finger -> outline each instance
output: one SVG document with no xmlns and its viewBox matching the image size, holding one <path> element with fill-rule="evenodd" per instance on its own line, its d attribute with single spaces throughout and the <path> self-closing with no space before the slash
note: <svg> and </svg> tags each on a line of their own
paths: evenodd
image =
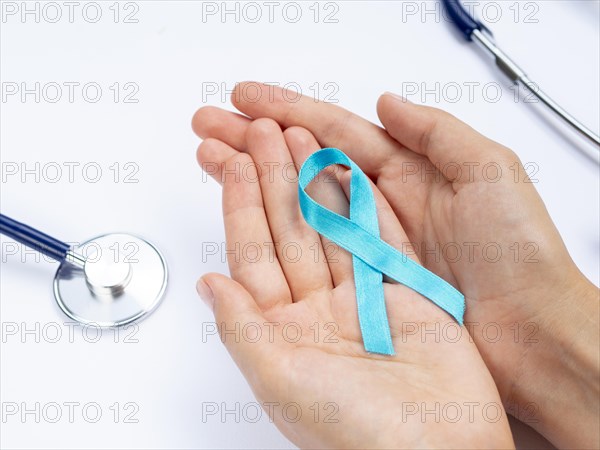
<svg viewBox="0 0 600 450">
<path fill-rule="evenodd" d="M 450 114 L 438 109 L 414 104 L 394 94 L 387 93 L 379 98 L 377 109 L 379 117 L 389 134 L 399 142 L 415 152 L 425 156 L 438 168 L 446 178 L 453 182 L 464 183 L 477 180 L 482 174 L 481 170 L 469 171 L 469 164 L 483 166 L 488 163 L 495 163 L 506 158 L 515 158 L 514 154 L 508 149 L 480 134 L 470 127 Z"/>
<path fill-rule="evenodd" d="M 308 129 L 315 137 L 322 147 L 338 147 L 352 159 L 370 176 L 376 178 L 386 162 L 391 156 L 399 154 L 408 161 L 420 160 L 415 154 L 403 148 L 381 128 L 342 108 L 304 96 L 289 98 L 289 93 L 283 89 L 254 82 L 246 82 L 237 84 L 232 95 L 232 102 L 238 110 L 253 118 L 268 117 L 273 119 L 285 128 L 299 126 Z"/>
<path fill-rule="evenodd" d="M 323 206 L 342 215 L 348 216 L 348 202 L 339 184 L 337 176 L 345 170 L 340 166 L 331 166 L 320 173 L 307 187 L 306 191 L 313 199 Z M 345 281 L 353 280 L 352 257 L 347 251 L 325 237 L 321 237 L 322 246 L 319 248 L 318 259 L 327 261 L 334 286 L 338 286 Z M 300 167 L 311 154 L 320 149 L 318 142 L 310 132 L 300 127 L 287 128 L 284 134 L 286 141 L 296 165 Z"/>
<path fill-rule="evenodd" d="M 215 179 L 219 184 L 223 184 L 223 171 L 226 161 L 236 155 L 238 151 L 221 141 L 213 138 L 206 138 L 199 146 L 196 154 L 197 160 L 203 171 Z"/>
<path fill-rule="evenodd" d="M 387 183 L 386 195 L 392 196 L 395 211 L 405 225 L 409 234 L 417 239 L 422 233 L 423 213 L 427 198 L 430 181 L 439 179 L 447 183 L 426 158 L 405 148 L 381 128 L 335 105 L 319 102 L 307 97 L 294 98 L 292 102 L 282 89 L 253 82 L 238 84 L 232 96 L 232 102 L 237 109 L 252 117 L 270 117 L 277 121 L 284 127 L 301 126 L 312 132 L 321 147 L 338 147 L 358 164 L 365 173 L 374 180 L 385 179 Z M 424 173 L 430 174 L 424 177 L 427 182 L 423 182 Z M 401 181 L 402 189 L 397 188 Z"/>
<path fill-rule="evenodd" d="M 192 121 L 192 127 L 195 133 L 200 137 L 204 139 L 209 138 L 214 138 L 226 143 L 230 146 L 238 150 L 242 151 L 246 149 L 245 136 L 246 130 L 251 121 L 247 118 L 238 114 L 215 107 L 209 106 L 199 109 L 194 115 Z"/>
<path fill-rule="evenodd" d="M 223 275 L 214 273 L 204 275 L 198 282 L 196 287 L 199 294 L 212 310 L 215 316 L 215 322 L 220 333 L 222 341 L 242 371 L 255 365 L 261 353 L 260 340 L 241 339 L 233 334 L 224 333 L 222 331 L 244 329 L 246 324 L 263 324 L 265 319 L 258 305 L 248 291 L 239 283 Z"/>
<path fill-rule="evenodd" d="M 284 274 L 274 251 L 274 247 L 265 212 L 256 168 L 250 156 L 244 153 L 239 153 L 226 161 L 225 168 L 231 176 L 224 177 L 223 194 L 223 208 L 229 268 L 233 279 L 243 285 L 254 298 L 263 311 L 280 304 L 291 303 L 291 295 Z"/>
<path fill-rule="evenodd" d="M 259 178 L 266 214 L 280 264 L 284 272 L 294 300 L 301 299 L 318 290 L 332 288 L 331 277 L 325 260 L 314 258 L 316 244 L 321 245 L 319 236 L 303 219 L 298 200 L 298 175 L 282 132 L 278 124 L 270 119 L 257 119 L 248 128 L 246 136 L 248 152 L 259 169 Z"/>
</svg>

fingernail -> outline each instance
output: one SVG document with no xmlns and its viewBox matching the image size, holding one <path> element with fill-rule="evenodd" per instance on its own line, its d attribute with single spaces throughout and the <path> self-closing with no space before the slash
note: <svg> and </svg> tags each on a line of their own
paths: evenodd
<svg viewBox="0 0 600 450">
<path fill-rule="evenodd" d="M 196 288 L 198 293 L 201 298 L 209 308 L 212 311 L 214 307 L 214 295 L 212 291 L 206 282 L 201 278 L 197 282 Z"/>
<path fill-rule="evenodd" d="M 402 96 L 388 91 L 387 91 L 383 94 L 389 96 L 390 96 L 405 103 L 412 103 L 410 104 L 414 103 Z"/>
</svg>

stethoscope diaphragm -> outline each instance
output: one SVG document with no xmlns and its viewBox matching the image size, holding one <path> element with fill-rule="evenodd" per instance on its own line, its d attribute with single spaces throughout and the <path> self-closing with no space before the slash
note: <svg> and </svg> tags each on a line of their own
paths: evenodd
<svg viewBox="0 0 600 450">
<path fill-rule="evenodd" d="M 167 266 L 164 258 L 157 248 L 142 238 L 125 233 L 112 233 L 93 238 L 71 249 L 74 253 L 84 256 L 85 262 L 82 268 L 77 267 L 67 261 L 63 261 L 57 270 L 54 280 L 54 295 L 59 306 L 66 315 L 79 322 L 104 327 L 122 326 L 140 319 L 151 313 L 158 306 L 165 292 L 167 281 Z"/>
<path fill-rule="evenodd" d="M 0 233 L 6 235 L 20 243 L 60 262 L 54 280 L 53 289 L 55 298 L 62 311 L 71 318 L 79 322 L 104 327 L 115 327 L 122 326 L 146 317 L 158 306 L 164 296 L 168 276 L 167 265 L 163 256 L 156 247 L 141 237 L 123 233 L 114 233 L 102 235 L 74 246 L 68 244 L 0 213 Z"/>
</svg>

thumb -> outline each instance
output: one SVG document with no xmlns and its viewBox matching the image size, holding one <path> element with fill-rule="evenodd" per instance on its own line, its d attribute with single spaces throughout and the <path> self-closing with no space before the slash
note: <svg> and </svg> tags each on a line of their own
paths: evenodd
<svg viewBox="0 0 600 450">
<path fill-rule="evenodd" d="M 485 137 L 466 124 L 450 114 L 440 109 L 414 104 L 399 96 L 391 93 L 386 93 L 380 97 L 377 106 L 378 116 L 389 134 L 399 142 L 411 150 L 428 158 L 450 181 L 457 182 L 475 181 L 482 170 L 475 170 L 474 177 L 467 177 L 465 171 L 469 165 L 479 165 L 483 166 L 489 163 L 511 164 L 518 160 L 517 156 L 509 149 Z"/>
<path fill-rule="evenodd" d="M 262 331 L 266 319 L 254 299 L 242 285 L 228 277 L 220 274 L 212 273 L 205 275 L 198 280 L 196 288 L 200 296 L 213 311 L 217 327 L 222 341 L 240 368 L 244 367 L 258 356 L 260 349 L 264 343 L 264 339 L 254 339 Z"/>
</svg>

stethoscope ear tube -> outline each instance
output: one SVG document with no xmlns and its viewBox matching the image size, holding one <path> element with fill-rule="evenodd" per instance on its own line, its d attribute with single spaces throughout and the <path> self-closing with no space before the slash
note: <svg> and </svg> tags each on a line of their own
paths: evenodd
<svg viewBox="0 0 600 450">
<path fill-rule="evenodd" d="M 535 96 L 552 111 L 578 132 L 595 145 L 600 147 L 600 137 L 580 122 L 540 89 L 512 59 L 495 44 L 492 34 L 482 23 L 478 22 L 464 9 L 459 0 L 441 0 L 451 20 L 468 41 L 474 41 L 492 55 L 498 68 L 514 83 L 520 84 Z M 585 147 L 581 150 L 595 161 L 599 162 L 597 152 Z"/>
<path fill-rule="evenodd" d="M 464 9 L 459 0 L 443 0 L 444 5 L 448 14 L 455 25 L 462 33 L 466 39 L 470 41 L 472 40 L 471 36 L 474 30 L 481 30 L 485 28 L 482 24 L 478 22 Z"/>
<path fill-rule="evenodd" d="M 65 260 L 70 249 L 70 245 L 29 226 L 10 218 L 6 215 L 0 214 L 0 233 L 5 235 L 24 245 L 37 251 L 60 262 Z"/>
</svg>

